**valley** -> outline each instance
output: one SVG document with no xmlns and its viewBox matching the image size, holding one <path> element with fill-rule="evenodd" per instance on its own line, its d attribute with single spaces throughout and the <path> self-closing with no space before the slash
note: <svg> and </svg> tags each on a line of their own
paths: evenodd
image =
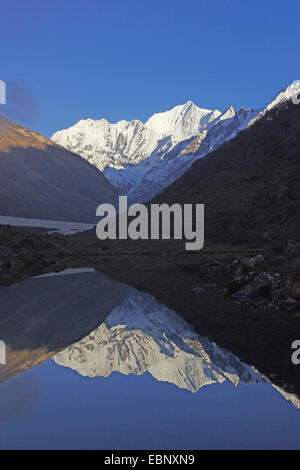
<svg viewBox="0 0 300 470">
<path fill-rule="evenodd" d="M 100 349 L 94 359 L 102 371 L 91 375 L 109 375 L 115 370 L 143 375 L 147 371 L 159 380 L 176 383 L 181 387 L 196 390 L 208 381 L 223 382 L 224 377 L 235 384 L 237 379 L 232 368 L 229 375 L 219 368 L 218 358 L 223 349 L 249 367 L 245 380 L 266 381 L 297 407 L 300 395 L 300 370 L 292 361 L 292 345 L 300 332 L 299 261 L 300 252 L 299 235 L 299 156 L 300 108 L 291 103 L 289 91 L 284 91 L 266 113 L 259 114 L 252 124 L 218 147 L 200 158 L 197 137 L 189 142 L 186 152 L 189 169 L 166 188 L 145 205 L 145 210 L 151 209 L 151 204 L 205 204 L 204 245 L 202 250 L 186 251 L 186 240 L 116 239 L 98 240 L 96 233 L 96 217 L 89 220 L 78 204 L 63 206 L 69 222 L 51 219 L 51 214 L 56 213 L 57 195 L 47 194 L 47 205 L 37 192 L 23 219 L 21 205 L 16 205 L 15 217 L 2 215 L 0 230 L 0 287 L 4 301 L 0 320 L 1 334 L 8 345 L 9 366 L 1 369 L 4 381 L 53 357 L 58 364 L 82 371 L 82 360 L 87 352 L 78 353 L 87 340 L 88 350 Z M 55 151 L 79 165 L 92 176 L 102 196 L 110 194 L 103 204 L 117 202 L 118 189 L 109 183 L 100 171 L 80 157 L 36 135 L 27 131 L 9 124 L 10 138 L 18 137 L 18 144 L 30 169 L 32 152 L 25 147 L 30 144 L 40 152 L 52 145 Z M 143 305 L 134 306 L 133 318 L 141 328 L 136 338 L 126 332 L 123 326 L 111 325 L 106 307 L 118 299 L 119 286 L 126 286 L 120 289 L 121 297 L 127 289 L 143 296 Z M 152 333 L 162 320 L 161 315 L 156 318 L 154 303 L 144 319 L 142 315 L 144 305 L 152 298 L 160 304 L 165 316 L 162 328 L 164 340 L 156 338 L 162 349 L 174 348 L 179 362 L 175 364 L 167 357 L 168 369 L 157 369 L 157 362 L 166 361 L 157 356 L 157 346 L 141 325 L 153 318 Z M 180 338 L 172 330 L 169 344 L 166 334 L 173 320 L 170 311 L 192 328 L 189 346 L 189 365 L 182 371 L 185 358 Z M 17 307 L 17 318 L 12 313 L 11 294 L 16 285 L 22 296 L 37 305 L 30 314 Z M 211 365 L 196 365 L 192 356 L 200 354 L 204 344 L 217 349 L 217 364 L 210 371 Z M 141 362 L 119 364 L 125 353 L 122 344 L 137 358 L 141 354 Z M 63 172 L 56 184 L 65 192 L 72 172 Z M 90 181 L 79 178 L 76 183 L 84 195 L 90 188 Z M 48 286 L 42 297 L 49 299 L 40 313 L 39 294 L 43 285 Z M 15 158 L 10 142 L 8 156 L 2 130 L 2 150 L 7 158 Z M 209 127 L 219 117 L 205 113 L 205 126 Z M 90 215 L 98 200 L 93 191 L 88 203 Z M 87 318 L 78 307 L 86 302 L 91 305 Z M 22 289 L 23 286 L 42 286 L 34 294 Z M 97 295 L 98 283 L 106 293 L 107 302 Z M 68 358 L 78 354 L 80 359 L 79 366 Z M 22 176 L 30 185 L 30 172 L 24 171 Z M 70 222 L 75 209 L 79 217 L 77 222 Z M 171 152 L 171 166 L 175 168 L 176 155 Z M 146 343 L 152 352 L 142 356 Z M 111 294 L 107 287 L 110 282 L 115 283 Z M 59 161 L 55 159 L 50 166 L 54 170 Z M 93 297 L 85 299 L 83 288 Z M 124 316 L 127 307 L 123 306 L 119 313 Z M 184 142 L 173 147 L 185 148 Z M 90 276 L 97 283 L 89 285 Z M 160 171 L 158 162 L 153 171 Z M 22 333 L 22 324 L 29 326 Z M 111 358 L 106 364 L 105 353 Z M 124 322 L 132 322 L 130 315 Z M 102 341 L 103 335 L 110 338 Z M 50 283 L 54 289 L 51 295 Z"/>
</svg>

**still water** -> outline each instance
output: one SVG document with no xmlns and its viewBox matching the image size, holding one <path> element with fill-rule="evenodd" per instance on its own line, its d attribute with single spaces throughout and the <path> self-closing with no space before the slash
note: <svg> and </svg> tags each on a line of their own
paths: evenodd
<svg viewBox="0 0 300 470">
<path fill-rule="evenodd" d="M 300 448 L 300 401 L 297 396 L 288 394 L 274 386 L 249 365 L 243 363 L 234 355 L 199 335 L 175 312 L 160 304 L 152 297 L 123 284 L 110 280 L 102 274 L 88 270 L 81 271 L 68 270 L 65 275 L 52 275 L 31 279 L 0 289 L 0 337 L 7 345 L 7 365 L 0 365 L 0 449 L 252 449 L 273 449 Z"/>
</svg>

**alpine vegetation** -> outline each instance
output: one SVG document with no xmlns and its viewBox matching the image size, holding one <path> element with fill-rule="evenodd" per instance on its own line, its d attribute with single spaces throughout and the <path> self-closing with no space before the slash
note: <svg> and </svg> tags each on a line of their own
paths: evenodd
<svg viewBox="0 0 300 470">
<path fill-rule="evenodd" d="M 147 205 L 139 203 L 132 205 L 128 207 L 127 196 L 119 196 L 119 207 L 117 211 L 114 205 L 109 203 L 101 204 L 97 207 L 96 215 L 103 218 L 97 223 L 96 230 L 97 237 L 101 240 L 110 239 L 128 239 L 136 240 L 141 239 L 146 240 L 150 239 L 155 240 L 163 239 L 168 240 L 172 238 L 190 240 L 185 243 L 185 250 L 202 250 L 204 243 L 204 204 L 195 204 L 195 209 L 193 212 L 193 204 L 181 204 L 175 203 L 170 206 L 167 204 L 153 204 Z"/>
</svg>

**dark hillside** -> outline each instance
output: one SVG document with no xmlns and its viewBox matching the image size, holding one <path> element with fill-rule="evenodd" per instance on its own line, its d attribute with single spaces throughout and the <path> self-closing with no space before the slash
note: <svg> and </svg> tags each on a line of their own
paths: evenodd
<svg viewBox="0 0 300 470">
<path fill-rule="evenodd" d="M 201 203 L 205 203 L 205 233 L 206 241 L 236 244 L 240 243 L 254 245 L 271 244 L 286 246 L 288 239 L 299 240 L 300 221 L 300 107 L 287 102 L 271 111 L 263 118 L 212 153 L 194 163 L 182 177 L 156 197 L 155 202 Z"/>
</svg>

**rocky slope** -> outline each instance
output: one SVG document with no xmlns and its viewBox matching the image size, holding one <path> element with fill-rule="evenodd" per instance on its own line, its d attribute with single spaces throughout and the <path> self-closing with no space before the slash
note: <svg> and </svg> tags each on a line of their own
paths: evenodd
<svg viewBox="0 0 300 470">
<path fill-rule="evenodd" d="M 300 106 L 294 105 L 290 99 L 285 99 L 274 105 L 248 128 L 210 154 L 196 161 L 186 173 L 157 197 L 156 202 L 176 203 L 205 203 L 205 233 L 206 241 L 247 245 L 281 247 L 283 251 L 288 244 L 288 240 L 299 241 L 300 225 L 300 189 L 299 185 L 300 173 Z"/>
<path fill-rule="evenodd" d="M 58 145 L 48 139 L 5 118 L 0 117 L 0 214 L 4 215 L 70 221 L 91 222 L 95 221 L 96 207 L 102 202 L 114 202 L 117 198 L 117 191 L 103 175 L 100 171 L 83 159 Z"/>
</svg>

